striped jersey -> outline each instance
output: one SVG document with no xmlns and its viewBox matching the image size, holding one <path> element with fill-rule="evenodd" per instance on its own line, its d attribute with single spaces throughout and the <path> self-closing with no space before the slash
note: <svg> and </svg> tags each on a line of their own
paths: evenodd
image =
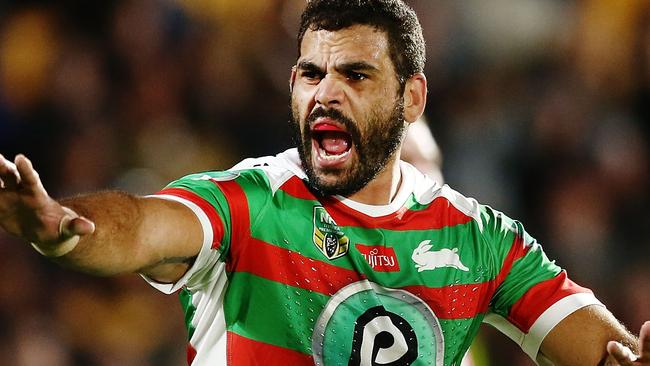
<svg viewBox="0 0 650 366">
<path fill-rule="evenodd" d="M 537 364 L 549 364 L 539 350 L 542 340 L 557 323 L 580 307 L 599 303 L 592 292 L 573 283 L 562 269 L 547 258 L 539 244 L 524 229 L 521 223 L 433 181 L 408 164 L 401 161 L 402 183 L 394 199 L 386 206 L 371 206 L 336 196 L 321 197 L 311 190 L 295 148 L 274 156 L 244 160 L 228 171 L 193 174 L 173 182 L 155 196 L 184 204 L 196 214 L 204 233 L 202 249 L 186 274 L 175 284 L 149 283 L 167 294 L 179 291 L 189 335 L 188 356 L 189 365 L 395 365 L 459 365 L 482 322 L 490 323 L 512 338 Z"/>
</svg>

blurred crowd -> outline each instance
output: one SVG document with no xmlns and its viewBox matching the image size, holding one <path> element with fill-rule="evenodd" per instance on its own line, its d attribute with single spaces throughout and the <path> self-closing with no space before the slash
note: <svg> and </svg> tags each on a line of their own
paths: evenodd
<svg viewBox="0 0 650 366">
<path fill-rule="evenodd" d="M 650 2 L 646 0 L 435 0 L 408 1 L 419 14 L 427 40 L 429 93 L 426 117 L 443 153 L 445 181 L 453 187 L 520 220 L 575 281 L 590 288 L 635 333 L 650 313 Z M 141 194 L 156 192 L 171 180 L 192 172 L 227 168 L 244 157 L 273 154 L 293 145 L 287 124 L 289 112 L 288 73 L 296 57 L 295 31 L 305 0 L 204 0 L 28 1 L 6 0 L 0 2 L 0 153 L 10 157 L 25 152 L 33 161 L 51 195 L 58 197 L 101 189 L 119 189 Z M 102 280 L 66 271 L 38 256 L 25 244 L 0 233 L 0 358 L 3 364 L 19 366 L 43 365 L 160 366 L 184 364 L 185 327 L 177 297 L 159 294 L 135 275 Z M 475 352 L 478 365 L 531 365 L 508 339 L 487 328 L 481 335 Z"/>
</svg>

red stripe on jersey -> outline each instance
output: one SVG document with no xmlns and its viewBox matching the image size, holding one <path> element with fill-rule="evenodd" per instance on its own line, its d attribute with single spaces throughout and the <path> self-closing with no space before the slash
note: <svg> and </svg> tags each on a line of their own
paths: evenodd
<svg viewBox="0 0 650 366">
<path fill-rule="evenodd" d="M 240 247 L 250 235 L 250 221 L 248 201 L 246 194 L 240 185 L 235 181 L 216 181 L 212 181 L 219 188 L 226 198 L 230 210 L 231 222 L 231 235 L 230 242 L 237 244 L 231 246 L 230 248 L 231 254 L 236 247 Z M 236 258 L 233 254 L 232 258 Z"/>
<path fill-rule="evenodd" d="M 249 238 L 247 243 L 237 243 L 237 254 L 232 256 L 233 261 L 230 270 L 234 272 L 246 272 L 269 280 L 331 296 L 343 287 L 366 277 L 355 271 L 339 267 L 304 256 L 300 254 L 265 242 L 254 238 Z M 231 250 L 235 249 L 234 245 Z"/>
<path fill-rule="evenodd" d="M 228 359 L 230 364 L 240 366 L 280 366 L 293 365 L 297 366 L 306 365 L 313 366 L 314 362 L 311 356 L 297 351 L 253 340 L 229 331 L 228 334 L 229 350 Z"/>
<path fill-rule="evenodd" d="M 402 288 L 421 298 L 428 305 L 438 318 L 443 319 L 469 319 L 487 311 L 489 300 L 493 291 L 493 280 L 481 283 L 473 284 L 454 285 L 437 288 L 431 288 L 423 286 L 409 286 Z"/>
<path fill-rule="evenodd" d="M 191 365 L 195 358 L 197 354 L 197 352 L 195 348 L 190 344 L 188 342 L 187 347 L 187 364 L 190 365 Z"/>
<path fill-rule="evenodd" d="M 526 244 L 521 236 L 517 235 L 514 240 L 512 245 L 505 259 L 501 269 L 495 280 L 494 291 L 503 282 L 509 273 L 515 261 L 525 256 L 530 249 L 530 245 Z"/>
<path fill-rule="evenodd" d="M 507 319 L 525 333 L 529 331 L 532 326 L 542 313 L 555 303 L 565 297 L 577 293 L 592 293 L 592 291 L 578 285 L 569 279 L 565 271 L 562 271 L 558 276 L 538 284 L 529 289 L 511 308 Z"/>
<path fill-rule="evenodd" d="M 180 188 L 168 188 L 160 191 L 156 194 L 161 194 L 169 195 L 181 198 L 196 204 L 207 216 L 213 231 L 212 246 L 213 249 L 219 249 L 224 233 L 224 227 L 221 218 L 212 204 L 211 204 L 203 198 L 193 192 Z"/>
<path fill-rule="evenodd" d="M 443 197 L 439 197 L 433 200 L 426 209 L 414 211 L 403 208 L 393 213 L 383 216 L 377 217 L 373 217 L 357 211 L 347 206 L 335 198 L 329 197 L 322 200 L 325 208 L 339 226 L 363 227 L 368 229 L 377 228 L 389 230 L 400 230 L 404 231 L 413 230 L 424 230 L 439 229 L 467 223 L 473 219 L 470 216 L 466 215 L 453 206 L 450 201 Z"/>
<path fill-rule="evenodd" d="M 288 194 L 296 198 L 307 200 L 315 200 L 317 199 L 304 181 L 296 176 L 293 176 L 281 185 L 279 189 Z"/>
</svg>

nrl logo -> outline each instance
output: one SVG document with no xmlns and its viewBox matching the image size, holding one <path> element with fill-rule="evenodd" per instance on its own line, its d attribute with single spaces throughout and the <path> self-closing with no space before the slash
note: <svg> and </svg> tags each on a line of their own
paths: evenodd
<svg viewBox="0 0 650 366">
<path fill-rule="evenodd" d="M 344 255 L 348 252 L 349 244 L 349 239 L 340 229 L 332 218 L 322 206 L 315 206 L 313 213 L 313 225 L 314 229 L 313 234 L 313 241 L 315 245 L 328 259 L 332 260 L 340 257 Z"/>
</svg>

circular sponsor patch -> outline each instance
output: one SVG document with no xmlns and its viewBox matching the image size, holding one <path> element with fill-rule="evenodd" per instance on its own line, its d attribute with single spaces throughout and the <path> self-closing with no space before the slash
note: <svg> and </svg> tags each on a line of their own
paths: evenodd
<svg viewBox="0 0 650 366">
<path fill-rule="evenodd" d="M 365 280 L 346 286 L 331 297 L 317 321 L 312 338 L 312 348 L 315 365 L 394 366 L 425 365 L 442 366 L 444 358 L 444 340 L 438 319 L 426 303 L 408 291 L 386 288 Z"/>
</svg>

